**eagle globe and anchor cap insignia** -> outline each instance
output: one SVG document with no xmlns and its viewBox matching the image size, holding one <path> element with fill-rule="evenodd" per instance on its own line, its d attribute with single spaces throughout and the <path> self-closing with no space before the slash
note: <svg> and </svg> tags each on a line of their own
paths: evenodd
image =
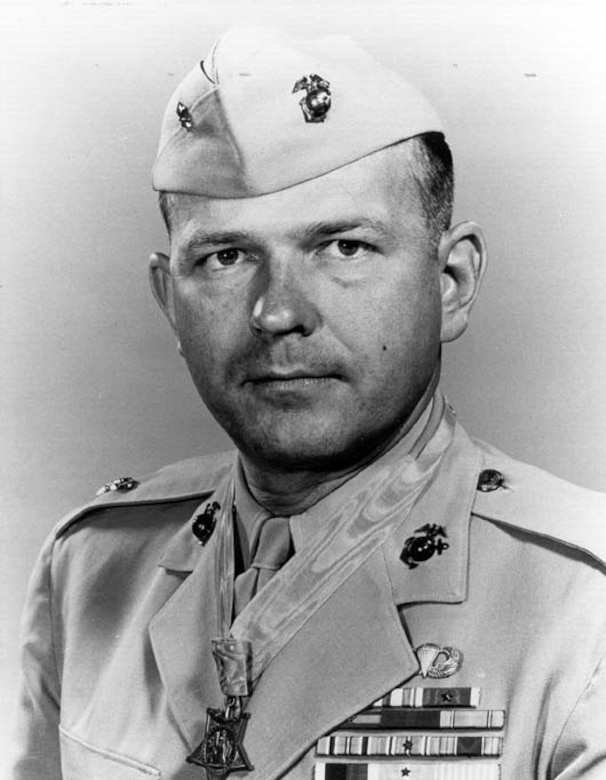
<svg viewBox="0 0 606 780">
<path fill-rule="evenodd" d="M 327 114 L 331 107 L 332 103 L 330 84 L 327 80 L 316 74 L 310 74 L 299 79 L 295 84 L 291 93 L 295 93 L 305 89 L 306 93 L 299 102 L 306 122 L 317 123 L 324 122 Z"/>
</svg>

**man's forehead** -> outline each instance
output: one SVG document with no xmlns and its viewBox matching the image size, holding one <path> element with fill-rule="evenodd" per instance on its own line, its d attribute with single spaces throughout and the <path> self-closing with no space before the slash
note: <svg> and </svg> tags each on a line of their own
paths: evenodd
<svg viewBox="0 0 606 780">
<path fill-rule="evenodd" d="M 439 119 L 426 99 L 406 79 L 385 67 L 347 38 L 336 37 L 307 42 L 293 42 L 275 31 L 241 28 L 229 32 L 215 44 L 208 57 L 196 66 L 177 89 L 166 110 L 153 177 L 154 189 L 224 198 L 249 198 L 281 190 L 314 178 L 416 135 L 443 130 Z"/>
</svg>

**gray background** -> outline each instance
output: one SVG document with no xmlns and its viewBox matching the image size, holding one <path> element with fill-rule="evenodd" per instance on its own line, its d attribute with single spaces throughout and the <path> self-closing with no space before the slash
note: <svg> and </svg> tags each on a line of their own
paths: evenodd
<svg viewBox="0 0 606 780">
<path fill-rule="evenodd" d="M 225 27 L 235 22 L 274 23 L 302 36 L 338 32 L 352 35 L 380 58 L 407 73 L 431 97 L 446 123 L 458 166 L 457 218 L 474 218 L 486 228 L 492 264 L 469 333 L 446 353 L 445 388 L 469 430 L 513 454 L 588 487 L 606 490 L 606 411 L 605 172 L 606 140 L 604 14 L 598 2 L 527 0 L 523 3 L 381 0 L 370 2 L 258 0 L 254 2 L 39 2 L 5 3 L 2 12 L 2 128 L 0 356 L 2 383 L 1 524 L 0 742 L 4 738 L 16 673 L 16 632 L 28 574 L 44 537 L 64 511 L 87 500 L 102 483 L 118 475 L 141 475 L 169 461 L 223 448 L 228 444 L 199 402 L 166 326 L 147 291 L 146 266 L 148 250 L 167 248 L 149 181 L 161 115 L 176 84 Z"/>
</svg>

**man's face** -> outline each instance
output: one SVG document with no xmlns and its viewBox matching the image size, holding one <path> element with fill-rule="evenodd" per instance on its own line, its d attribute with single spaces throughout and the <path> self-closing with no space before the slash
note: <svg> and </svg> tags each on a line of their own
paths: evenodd
<svg viewBox="0 0 606 780">
<path fill-rule="evenodd" d="M 397 436 L 439 367 L 441 305 L 439 264 L 430 240 L 416 184 L 407 161 L 407 144 L 375 154 L 309 182 L 261 197 L 229 200 L 179 194 L 171 214 L 171 245 L 168 313 L 180 341 L 183 355 L 202 399 L 245 456 L 272 467 L 319 469 L 358 461 Z"/>
</svg>

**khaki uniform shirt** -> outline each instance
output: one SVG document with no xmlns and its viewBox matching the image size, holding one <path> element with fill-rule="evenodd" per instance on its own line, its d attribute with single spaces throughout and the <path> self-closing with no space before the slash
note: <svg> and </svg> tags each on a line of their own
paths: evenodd
<svg viewBox="0 0 606 780">
<path fill-rule="evenodd" d="M 229 776 L 254 780 L 390 780 L 406 776 L 416 780 L 603 780 L 606 776 L 606 497 L 573 486 L 470 439 L 458 424 L 453 442 L 444 457 L 437 477 L 393 534 L 318 609 L 266 668 L 250 699 L 244 744 L 254 771 Z M 216 534 L 202 547 L 191 532 L 191 519 L 232 473 L 234 455 L 196 459 L 167 467 L 129 493 L 108 493 L 59 525 L 44 548 L 32 580 L 24 620 L 22 693 L 13 780 L 150 780 L 204 780 L 204 770 L 184 760 L 203 738 L 207 708 L 223 706 L 209 641 L 217 636 Z M 410 568 L 400 557 L 408 539 L 428 523 L 444 528 L 447 547 Z M 479 475 L 488 468 L 502 472 L 505 484 L 487 492 L 477 490 Z M 442 676 L 453 657 L 459 660 L 454 675 Z"/>
</svg>

